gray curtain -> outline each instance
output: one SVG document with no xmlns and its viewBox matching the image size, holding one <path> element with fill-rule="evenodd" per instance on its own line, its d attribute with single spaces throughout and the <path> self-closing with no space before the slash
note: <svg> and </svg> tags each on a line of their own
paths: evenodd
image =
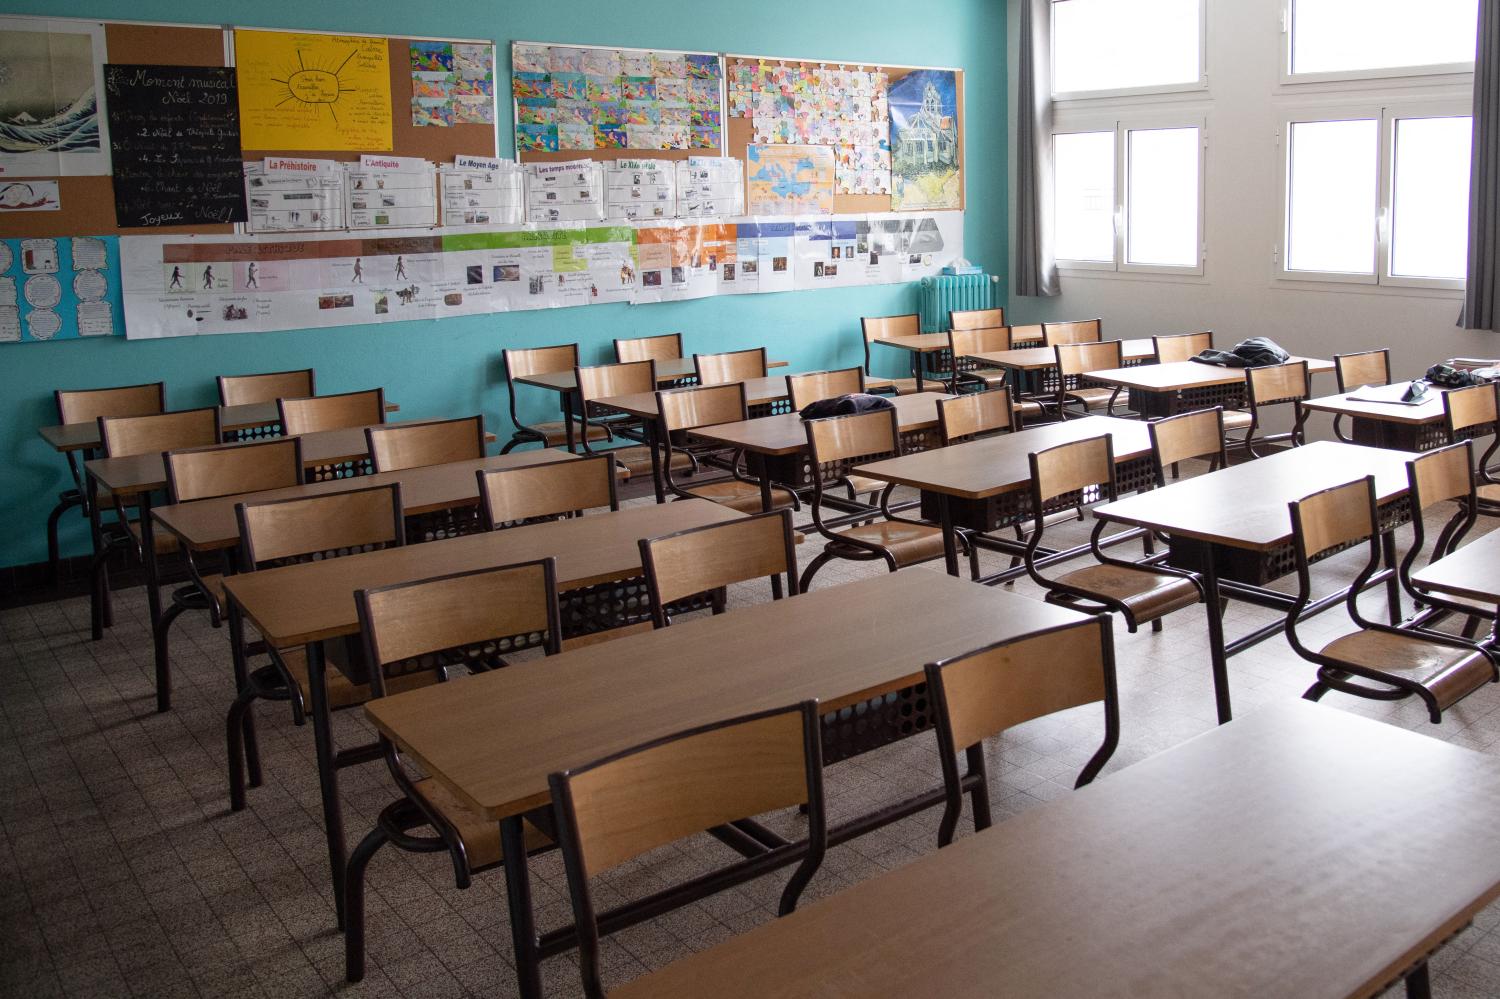
<svg viewBox="0 0 1500 999">
<path fill-rule="evenodd" d="M 1020 0 L 1020 13 L 1017 106 L 1017 149 L 1015 294 L 1023 296 L 1055 297 L 1061 292 L 1053 248 L 1052 221 L 1051 107 L 1050 86 L 1050 0 Z"/>
<path fill-rule="evenodd" d="M 1500 222 L 1500 0 L 1480 0 L 1479 7 L 1474 89 L 1467 281 L 1461 325 L 1464 329 L 1500 330 Z"/>
</svg>

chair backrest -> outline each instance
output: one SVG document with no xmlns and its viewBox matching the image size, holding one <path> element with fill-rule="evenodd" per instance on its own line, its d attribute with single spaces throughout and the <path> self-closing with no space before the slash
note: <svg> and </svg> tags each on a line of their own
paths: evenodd
<svg viewBox="0 0 1500 999">
<path fill-rule="evenodd" d="M 1157 363 L 1170 363 L 1186 361 L 1206 350 L 1213 348 L 1213 333 L 1208 331 L 1171 335 L 1152 335 L 1154 356 Z"/>
<path fill-rule="evenodd" d="M 653 336 L 628 339 L 614 339 L 614 347 L 617 361 L 621 363 L 648 360 L 670 360 L 684 357 L 682 333 L 669 333 Z"/>
<path fill-rule="evenodd" d="M 812 420 L 804 422 L 814 466 L 836 463 L 852 463 L 862 459 L 873 460 L 898 454 L 900 449 L 899 424 L 895 408 Z"/>
<path fill-rule="evenodd" d="M 1066 343 L 1054 345 L 1059 373 L 1064 378 L 1095 371 L 1123 368 L 1123 341 L 1115 341 Z"/>
<path fill-rule="evenodd" d="M 574 367 L 580 400 L 585 403 L 594 400 L 617 396 L 637 394 L 649 394 L 657 390 L 656 361 L 648 359 L 636 361 L 585 367 Z"/>
<path fill-rule="evenodd" d="M 1186 460 L 1200 458 L 1210 460 L 1210 472 L 1227 466 L 1227 456 L 1224 443 L 1223 416 L 1222 406 L 1189 412 L 1152 421 L 1148 425 L 1153 454 L 1153 462 L 1158 485 L 1165 485 L 1165 469 Z"/>
<path fill-rule="evenodd" d="M 797 565 L 790 511 L 782 510 L 695 528 L 652 539 L 642 539 L 639 543 L 655 627 L 669 626 L 668 606 L 689 596 L 718 590 L 736 582 L 786 575 L 789 595 L 797 594 Z M 716 596 L 714 612 L 722 610 L 723 603 Z"/>
<path fill-rule="evenodd" d="M 1383 348 L 1374 350 L 1334 355 L 1335 371 L 1339 392 L 1348 392 L 1365 385 L 1383 386 L 1390 383 L 1389 349 Z"/>
<path fill-rule="evenodd" d="M 766 377 L 768 371 L 766 349 L 761 347 L 744 350 L 714 354 L 694 354 L 694 361 L 698 385 L 712 385 L 744 381 L 750 379 Z"/>
<path fill-rule="evenodd" d="M 1045 338 L 1042 324 L 1032 324 L 1016 325 L 1010 326 L 1012 345 L 1027 343 L 1045 342 Z"/>
<path fill-rule="evenodd" d="M 54 392 L 59 424 L 93 423 L 100 417 L 120 417 L 153 415 L 165 412 L 164 382 L 157 382 L 132 386 L 86 390 L 58 390 Z"/>
<path fill-rule="evenodd" d="M 314 368 L 250 375 L 229 376 L 219 375 L 217 380 L 221 406 L 229 406 L 271 402 L 284 398 L 304 398 L 316 395 Z"/>
<path fill-rule="evenodd" d="M 249 442 L 169 451 L 164 455 L 169 499 L 173 503 L 289 487 L 302 484 L 303 466 L 300 437 L 280 437 Z"/>
<path fill-rule="evenodd" d="M 1111 435 L 1107 434 L 1061 444 L 1030 455 L 1034 515 L 1040 523 L 1046 503 L 1094 487 L 1102 488 L 1105 498 L 1113 499 L 1114 465 Z"/>
<path fill-rule="evenodd" d="M 403 514 L 399 482 L 385 485 L 290 499 L 244 502 L 235 506 L 243 549 L 242 570 L 248 571 L 275 564 L 346 555 L 404 544 Z"/>
<path fill-rule="evenodd" d="M 502 351 L 502 359 L 508 383 L 515 378 L 568 370 L 578 366 L 578 343 L 536 348 L 509 348 Z"/>
<path fill-rule="evenodd" d="M 1443 394 L 1446 424 L 1451 435 L 1479 426 L 1497 423 L 1497 412 L 1500 408 L 1500 382 L 1492 385 L 1480 385 L 1451 390 Z"/>
<path fill-rule="evenodd" d="M 1293 543 L 1299 562 L 1304 565 L 1327 551 L 1369 538 L 1376 530 L 1376 494 L 1373 475 L 1319 491 L 1289 504 L 1293 530 Z"/>
<path fill-rule="evenodd" d="M 726 823 L 797 805 L 807 805 L 809 827 L 806 857 L 783 894 L 781 911 L 790 911 L 826 849 L 820 725 L 816 701 L 716 722 L 646 744 L 584 767 L 550 775 L 549 784 L 579 942 L 579 957 L 586 996 L 601 999 L 604 994 L 599 965 L 599 932 L 589 879 L 655 848 Z"/>
<path fill-rule="evenodd" d="M 139 416 L 98 417 L 99 435 L 106 458 L 165 452 L 180 449 L 212 446 L 220 442 L 218 407 Z"/>
<path fill-rule="evenodd" d="M 1045 322 L 1041 324 L 1045 346 L 1053 347 L 1062 344 L 1074 344 L 1102 341 L 1102 319 L 1093 319 L 1083 321 Z"/>
<path fill-rule="evenodd" d="M 374 696 L 386 696 L 386 681 L 424 673 L 441 673 L 458 664 L 492 668 L 501 665 L 507 655 L 540 645 L 549 656 L 559 651 L 561 626 L 554 557 L 537 561 L 473 570 L 355 592 L 355 600 Z"/>
<path fill-rule="evenodd" d="M 1440 502 L 1457 501 L 1472 503 L 1476 491 L 1472 446 L 1468 440 L 1422 453 L 1407 462 L 1410 497 L 1414 511 L 1426 511 Z M 1413 517 L 1414 522 L 1420 521 L 1421 517 Z"/>
<path fill-rule="evenodd" d="M 1301 401 L 1311 397 L 1311 387 L 1309 369 L 1306 361 L 1293 361 L 1283 364 L 1246 369 L 1247 401 L 1251 407 Z"/>
<path fill-rule="evenodd" d="M 619 509 L 616 487 L 616 465 L 614 455 L 602 453 L 587 457 L 505 469 L 479 470 L 477 474 L 482 513 L 488 530 L 543 519 L 553 519 L 595 508 L 608 507 L 612 512 Z"/>
<path fill-rule="evenodd" d="M 862 317 L 861 322 L 863 338 L 866 344 L 878 340 L 898 337 L 918 335 L 921 331 L 919 314 L 908 314 L 880 317 Z"/>
<path fill-rule="evenodd" d="M 1006 326 L 1003 308 L 993 308 L 974 310 L 950 310 L 950 330 L 967 330 L 1000 327 Z"/>
<path fill-rule="evenodd" d="M 447 463 L 480 459 L 486 455 L 482 414 L 469 417 L 366 428 L 366 438 L 374 469 L 378 473 Z"/>
<path fill-rule="evenodd" d="M 866 390 L 863 368 L 856 366 L 848 368 L 786 375 L 786 379 L 791 409 L 798 412 L 811 403 L 850 394 L 862 393 Z"/>
<path fill-rule="evenodd" d="M 960 329 L 956 327 L 950 330 L 949 337 L 951 353 L 955 359 L 976 354 L 1011 350 L 1013 343 L 1011 328 L 1003 326 L 971 328 Z"/>
<path fill-rule="evenodd" d="M 742 381 L 714 386 L 698 386 L 656 392 L 659 420 L 667 433 L 726 423 L 739 422 L 748 419 L 745 387 Z"/>
<path fill-rule="evenodd" d="M 993 433 L 1016 431 L 1015 413 L 1009 389 L 1004 387 L 993 390 L 974 393 L 937 401 L 940 438 L 945 446 Z"/>
<path fill-rule="evenodd" d="M 376 389 L 316 397 L 295 398 L 282 398 L 277 401 L 284 434 L 293 435 L 381 424 L 385 422 L 385 403 L 383 389 Z"/>
</svg>

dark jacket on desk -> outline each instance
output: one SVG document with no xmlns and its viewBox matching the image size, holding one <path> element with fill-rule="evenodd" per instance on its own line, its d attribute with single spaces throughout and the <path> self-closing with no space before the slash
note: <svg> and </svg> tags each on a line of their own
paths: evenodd
<svg viewBox="0 0 1500 999">
<path fill-rule="evenodd" d="M 800 411 L 801 418 L 806 420 L 879 411 L 894 408 L 892 403 L 887 397 L 861 393 L 843 395 L 810 403 Z"/>
</svg>

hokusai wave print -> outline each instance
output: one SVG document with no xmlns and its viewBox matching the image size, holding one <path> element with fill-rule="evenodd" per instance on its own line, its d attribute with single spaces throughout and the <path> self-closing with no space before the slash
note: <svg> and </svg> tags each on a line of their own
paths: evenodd
<svg viewBox="0 0 1500 999">
<path fill-rule="evenodd" d="M 100 175 L 110 173 L 107 130 L 99 108 L 105 47 L 104 30 L 100 24 L 17 17 L 0 17 L 0 176 L 57 176 Z"/>
</svg>

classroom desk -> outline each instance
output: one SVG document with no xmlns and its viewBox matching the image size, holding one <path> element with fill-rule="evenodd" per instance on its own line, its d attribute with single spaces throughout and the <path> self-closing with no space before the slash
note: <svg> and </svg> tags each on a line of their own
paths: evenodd
<svg viewBox="0 0 1500 999">
<path fill-rule="evenodd" d="M 1091 372 L 1081 377 L 1094 382 L 1130 389 L 1128 407 L 1145 418 L 1157 418 L 1209 407 L 1239 408 L 1245 405 L 1246 369 L 1221 367 L 1190 361 L 1145 365 Z M 1289 361 L 1306 361 L 1311 374 L 1332 372 L 1334 368 L 1332 361 L 1294 356 Z"/>
<path fill-rule="evenodd" d="M 572 926 L 537 938 L 520 823 L 523 812 L 549 803 L 547 775 L 704 723 L 816 697 L 823 715 L 825 765 L 930 729 L 922 664 L 1044 629 L 1092 620 L 1078 612 L 917 569 L 887 574 L 672 625 L 663 629 L 371 702 L 364 709 L 374 725 L 464 803 L 501 823 L 511 927 L 522 996 L 539 995 L 539 960 L 575 945 Z M 941 780 L 934 790 L 829 832 L 836 843 L 941 802 Z M 631 924 L 605 915 L 600 922 L 615 928 Z"/>
<path fill-rule="evenodd" d="M 1150 436 L 1142 421 L 1092 415 L 889 459 L 857 467 L 860 475 L 918 489 L 922 495 L 922 519 L 938 522 L 943 528 L 946 564 L 950 575 L 958 575 L 957 534 L 960 529 L 984 536 L 998 528 L 1028 523 L 1032 519 L 1029 454 L 1051 447 L 1106 434 L 1112 438 L 1116 463 L 1118 490 L 1123 493 L 1151 486 L 1153 476 Z M 985 546 L 1017 555 L 1024 549 L 1023 543 L 993 539 Z M 1061 552 L 1047 550 L 1047 561 L 1064 561 L 1089 549 L 1087 545 Z M 1017 570 L 1007 570 L 983 582 L 1002 582 L 1017 577 Z"/>
<path fill-rule="evenodd" d="M 879 344 L 908 353 L 911 367 L 916 383 L 916 392 L 922 392 L 925 388 L 925 371 L 928 355 L 942 355 L 949 350 L 950 340 L 948 332 L 938 332 L 885 338 L 869 341 L 873 344 Z M 940 383 L 942 379 L 933 379 Z"/>
<path fill-rule="evenodd" d="M 1400 592 L 1395 573 L 1394 529 L 1410 519 L 1406 462 L 1413 456 L 1404 452 L 1329 442 L 1314 442 L 1094 508 L 1096 518 L 1150 530 L 1170 536 L 1169 564 L 1201 574 L 1205 586 L 1216 706 L 1220 723 L 1232 718 L 1226 659 L 1282 632 L 1284 618 L 1225 645 L 1220 599 L 1230 597 L 1286 613 L 1295 601 L 1292 596 L 1267 588 L 1266 584 L 1295 571 L 1289 503 L 1318 491 L 1374 474 L 1381 513 L 1385 566 L 1368 584 L 1385 583 L 1392 624 L 1400 620 Z M 1302 615 L 1303 620 L 1344 601 L 1346 590 L 1314 600 Z"/>
<path fill-rule="evenodd" d="M 1293 700 L 1261 710 L 919 859 L 610 991 L 614 999 L 718 999 L 943 996 L 949 999 L 1056 996 L 1211 997 L 1283 996 L 1304 999 L 1368 999 L 1412 973 L 1414 995 L 1425 994 L 1427 959 L 1500 893 L 1500 854 L 1493 849 L 1493 830 L 1500 819 L 1500 760 L 1334 709 Z"/>
<path fill-rule="evenodd" d="M 1033 346 L 1004 351 L 986 352 L 967 356 L 962 361 L 977 368 L 1002 368 L 1014 373 L 1010 379 L 1019 390 L 1024 389 L 1031 394 L 1054 395 L 1057 389 L 1056 360 L 1055 347 Z M 1122 340 L 1122 361 L 1128 366 L 1140 365 L 1154 359 L 1155 353 L 1154 343 L 1150 338 Z"/>
<path fill-rule="evenodd" d="M 359 633 L 353 593 L 361 589 L 555 556 L 563 605 L 565 638 L 649 620 L 649 610 L 640 576 L 639 540 L 734 519 L 744 515 L 705 500 L 639 507 L 312 562 L 239 574 L 224 579 L 231 648 L 242 649 L 245 622 L 253 626 L 270 647 L 306 647 L 309 693 L 333 888 L 338 912 L 342 913 L 345 845 L 337 782 L 337 764 L 327 700 L 324 643 Z M 360 683 L 358 656 L 350 656 L 351 680 Z M 600 646 L 618 650 L 617 641 Z"/>
<path fill-rule="evenodd" d="M 1413 574 L 1411 580 L 1415 588 L 1496 606 L 1496 620 L 1487 644 L 1500 650 L 1500 531 L 1492 531 L 1463 545 L 1457 550 Z"/>
<path fill-rule="evenodd" d="M 1349 419 L 1351 443 L 1407 451 L 1423 451 L 1442 446 L 1449 440 L 1445 424 L 1445 413 L 1442 390 L 1433 388 L 1426 400 L 1416 406 L 1355 400 L 1348 396 L 1362 394 L 1358 391 L 1322 397 L 1305 401 L 1302 409 Z"/>
<path fill-rule="evenodd" d="M 276 401 L 219 407 L 220 428 L 226 435 L 265 436 L 264 431 L 279 426 L 279 413 Z M 61 453 L 83 450 L 97 450 L 101 445 L 96 421 L 39 427 L 39 435 L 55 450 Z M 400 408 L 396 403 L 386 403 L 386 413 L 398 412 Z"/>
</svg>

